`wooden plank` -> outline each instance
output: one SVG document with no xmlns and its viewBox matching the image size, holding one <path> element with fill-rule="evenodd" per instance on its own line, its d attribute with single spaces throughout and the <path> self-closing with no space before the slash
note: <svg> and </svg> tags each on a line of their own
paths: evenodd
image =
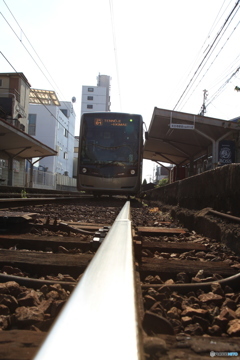
<svg viewBox="0 0 240 360">
<path fill-rule="evenodd" d="M 212 276 L 212 274 L 219 274 L 224 277 L 232 276 L 236 274 L 236 270 L 232 269 L 229 265 L 222 262 L 205 262 L 189 260 L 180 260 L 182 261 L 165 259 L 149 258 L 142 258 L 142 262 L 140 265 L 140 271 L 141 275 L 152 274 L 159 274 L 165 278 L 169 278 L 174 277 L 177 273 L 181 272 L 185 272 L 191 275 L 191 276 L 195 276 L 199 270 L 204 270 L 205 276 Z"/>
<path fill-rule="evenodd" d="M 84 251 L 90 250 L 90 242 L 92 239 L 92 235 L 83 235 L 79 237 L 77 236 L 67 236 L 63 237 L 55 236 L 48 237 L 35 235 L 31 234 L 27 235 L 18 235 L 12 234 L 14 235 L 0 235 L 0 246 L 8 249 L 13 246 L 17 246 L 17 249 L 22 249 L 26 248 L 30 250 L 41 250 L 46 251 L 47 247 L 53 251 L 58 251 L 58 247 L 62 246 L 68 249 L 78 248 Z M 87 238 L 84 242 L 84 238 Z"/>
<path fill-rule="evenodd" d="M 12 263 L 25 264 L 25 263 L 34 265 L 36 264 L 40 265 L 63 266 L 69 267 L 74 266 L 78 267 L 83 265 L 86 266 L 92 258 L 94 256 L 91 254 L 65 254 L 41 253 L 33 251 L 20 251 L 6 250 L 0 249 L 0 263 Z"/>
<path fill-rule="evenodd" d="M 211 359 L 210 353 L 211 351 L 218 352 L 238 352 L 239 355 L 240 348 L 239 343 L 239 338 L 216 337 L 208 336 L 210 337 L 196 336 L 190 336 L 172 335 L 160 334 L 155 337 L 159 338 L 165 341 L 166 347 L 166 354 L 162 354 L 161 358 L 166 360 L 171 359 L 198 360 L 207 360 Z M 230 357 L 225 356 L 221 359 L 226 359 Z M 145 344 L 148 338 L 146 337 Z M 239 356 L 235 357 L 239 359 Z M 216 358 L 218 358 L 216 354 Z"/>
<path fill-rule="evenodd" d="M 47 334 L 46 332 L 40 332 L 24 330 L 10 330 L 8 331 L 1 331 L 0 354 L 0 359 L 11 360 L 29 360 L 33 359 L 39 347 L 45 338 Z"/>
<path fill-rule="evenodd" d="M 166 252 L 170 253 L 171 252 L 179 253 L 184 252 L 195 250 L 198 251 L 206 251 L 206 246 L 202 244 L 196 243 L 189 243 L 185 242 L 175 243 L 171 243 L 154 241 L 143 241 L 142 246 L 143 249 L 146 248 L 153 251 Z"/>
<path fill-rule="evenodd" d="M 5 211 L 0 211 L 0 223 L 5 223 L 3 224 L 10 223 L 18 223 L 24 221 L 29 221 L 36 218 L 38 215 L 39 214 L 35 213 L 17 212 Z"/>
<path fill-rule="evenodd" d="M 137 227 L 137 231 L 145 235 L 147 234 L 154 235 L 161 234 L 159 235 L 166 234 L 182 234 L 186 233 L 186 230 L 180 228 L 176 228 L 158 227 Z"/>
<path fill-rule="evenodd" d="M 194 359 L 195 360 L 210 359 L 210 351 L 221 352 L 239 352 L 239 337 L 232 338 L 220 337 L 185 336 L 160 334 L 155 336 L 155 338 L 159 338 L 165 341 L 166 347 L 166 354 L 162 355 L 163 360 L 164 359 L 184 358 L 186 360 Z M 37 351 L 47 334 L 46 332 L 40 332 L 25 330 L 11 330 L 7 331 L 1 331 L 0 355 L 0 359 L 11 360 L 29 360 L 33 359 Z M 145 336 L 145 345 L 149 338 Z"/>
<path fill-rule="evenodd" d="M 49 274 L 53 273 L 56 275 L 59 273 L 65 274 L 69 274 L 75 278 L 79 276 L 86 268 L 90 262 L 94 255 L 92 254 L 74 254 L 74 255 L 66 253 L 55 254 L 51 253 L 41 253 L 33 251 L 26 251 L 0 250 L 0 266 L 7 265 L 20 268 L 23 271 L 27 272 L 31 278 L 35 273 L 39 276 L 49 275 Z"/>
</svg>

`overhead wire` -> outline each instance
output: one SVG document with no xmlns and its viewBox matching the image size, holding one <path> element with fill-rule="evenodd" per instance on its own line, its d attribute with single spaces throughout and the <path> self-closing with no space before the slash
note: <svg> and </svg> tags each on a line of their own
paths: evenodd
<svg viewBox="0 0 240 360">
<path fill-rule="evenodd" d="M 214 63 L 217 59 L 227 43 L 230 39 L 234 32 L 237 28 L 240 23 L 240 21 L 239 21 L 232 31 L 230 35 L 228 37 L 225 42 L 217 53 L 207 69 L 206 70 L 199 81 L 194 88 L 191 93 L 185 101 L 186 102 L 182 105 L 183 107 L 196 90 L 208 72 Z M 218 40 L 218 41 L 215 45 L 212 51 L 212 53 L 217 46 L 220 41 L 227 30 L 227 29 L 233 20 L 239 10 L 239 8 L 238 8 L 234 16 L 233 16 L 224 32 Z M 200 76 L 200 72 L 196 77 L 193 83 L 197 80 L 198 76 Z M 211 55 L 210 53 L 209 57 Z"/>
<path fill-rule="evenodd" d="M 225 69 L 215 81 L 209 89 L 209 91 L 214 91 L 215 88 L 220 84 L 233 73 L 240 62 L 240 53 L 239 53 L 233 62 L 226 68 Z"/>
<path fill-rule="evenodd" d="M 206 103 L 206 107 L 210 105 L 221 93 L 226 86 L 235 75 L 239 72 L 240 68 L 240 65 L 231 75 L 221 86 L 212 96 Z"/>
<path fill-rule="evenodd" d="M 117 46 L 115 29 L 114 14 L 113 5 L 112 0 L 109 0 L 110 13 L 112 30 L 113 44 L 115 60 L 116 74 L 117 75 L 118 91 L 119 99 L 120 111 L 122 111 L 121 96 L 120 80 L 119 73 L 118 61 L 117 50 Z"/>
<path fill-rule="evenodd" d="M 48 105 L 44 104 L 41 98 L 35 94 L 36 97 L 39 101 L 51 115 L 59 124 L 59 125 L 63 127 L 63 129 L 67 130 L 68 134 L 74 138 L 75 138 L 75 136 L 69 132 L 69 130 L 63 126 L 63 125 L 59 120 L 50 110 L 47 106 Z M 24 82 L 25 80 L 22 76 L 21 72 L 18 72 L 7 58 L 0 50 L 0 53 L 12 68 L 15 72 L 17 74 L 21 77 Z"/>
<path fill-rule="evenodd" d="M 27 48 L 23 43 L 21 38 L 18 36 L 13 28 L 7 20 L 5 16 L 4 16 L 1 11 L 0 13 L 7 24 L 21 43 L 21 44 L 27 52 L 31 58 L 37 66 L 43 75 L 53 87 L 54 89 L 54 87 L 51 83 L 30 52 Z M 71 136 L 75 139 L 75 135 L 70 132 L 69 133 L 69 129 L 65 128 L 51 111 L 47 107 L 42 101 L 39 97 L 37 97 L 39 101 L 46 109 L 51 115 L 68 133 Z M 1 52 L 2 55 L 12 68 L 13 68 L 16 73 L 21 74 L 21 73 L 17 71 L 3 53 Z M 25 37 L 27 38 L 25 34 L 10 10 L 6 4 L 5 0 L 3 0 L 8 9 L 11 13 L 21 30 Z M 62 101 L 65 105 L 68 109 L 70 112 L 71 110 L 68 105 L 66 106 L 66 102 Z M 40 59 L 30 42 L 29 42 L 32 48 L 38 57 Z M 41 60 L 40 60 L 44 67 L 46 67 L 45 66 Z"/>
<path fill-rule="evenodd" d="M 173 109 L 174 111 L 176 108 L 182 100 L 185 95 L 192 84 L 198 73 L 199 73 L 203 66 L 207 58 L 211 52 L 220 35 L 221 35 L 225 27 L 229 21 L 229 20 L 239 4 L 240 0 L 238 0 L 235 4 L 233 8 L 228 16 L 224 22 L 224 23 L 219 31 L 215 37 L 212 43 L 206 52 L 197 68 L 191 78 L 181 95 L 179 99 Z"/>
<path fill-rule="evenodd" d="M 36 55 L 38 59 L 46 71 L 48 75 L 51 78 L 52 82 L 53 80 L 54 86 L 49 79 L 44 73 L 33 57 L 27 49 L 23 42 L 22 38 L 19 37 L 13 29 L 2 13 L 1 14 L 9 26 L 23 46 L 28 53 L 31 57 L 41 72 L 52 87 L 54 90 L 56 86 L 57 90 L 58 89 L 60 94 L 64 97 L 64 94 L 61 93 L 61 91 L 49 72 L 47 68 L 41 59 L 37 52 L 33 46 L 31 42 L 24 31 L 11 10 L 7 4 L 5 0 L 3 0 L 4 3 L 11 15 L 21 31 L 21 34 L 23 34 L 30 46 Z M 67 104 L 65 106 L 70 110 Z"/>
<path fill-rule="evenodd" d="M 182 86 L 182 82 L 183 84 L 186 80 L 184 79 L 189 79 L 197 64 L 200 60 L 201 55 L 206 51 L 209 45 L 206 45 L 207 41 L 209 41 L 210 38 L 213 31 L 219 22 L 223 15 L 220 15 L 223 8 L 224 4 L 227 0 L 223 0 L 223 2 L 218 12 L 205 40 L 204 41 L 200 49 L 195 57 L 195 58 L 190 66 L 190 70 L 188 71 L 187 75 L 183 75 L 182 80 L 180 80 L 180 83 L 178 87 L 179 90 Z M 176 94 L 178 90 L 176 90 L 175 93 Z M 171 97 L 172 99 L 172 95 L 171 93 Z M 220 16 L 220 20 L 219 18 Z"/>
</svg>

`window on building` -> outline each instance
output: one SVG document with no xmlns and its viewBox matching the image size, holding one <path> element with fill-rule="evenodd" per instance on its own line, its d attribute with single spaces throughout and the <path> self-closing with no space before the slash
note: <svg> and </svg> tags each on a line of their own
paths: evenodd
<svg viewBox="0 0 240 360">
<path fill-rule="evenodd" d="M 67 137 L 68 137 L 68 131 L 65 127 L 64 129 L 64 136 Z"/>
<path fill-rule="evenodd" d="M 94 92 L 94 88 L 88 88 L 88 92 Z"/>
<path fill-rule="evenodd" d="M 68 159 L 68 153 L 66 152 L 64 152 L 64 159 Z"/>
<path fill-rule="evenodd" d="M 87 109 L 93 109 L 93 105 L 87 105 Z"/>
<path fill-rule="evenodd" d="M 32 136 L 35 136 L 36 134 L 36 124 L 37 114 L 29 114 L 28 118 L 29 122 L 28 127 L 28 134 Z"/>
<path fill-rule="evenodd" d="M 60 109 L 63 114 L 67 117 L 68 117 L 68 113 L 67 109 Z"/>
<path fill-rule="evenodd" d="M 0 85 L 1 87 L 3 82 L 2 79 L 0 79 Z"/>
<path fill-rule="evenodd" d="M 93 96 L 89 96 L 88 95 L 87 100 L 93 100 Z"/>
</svg>

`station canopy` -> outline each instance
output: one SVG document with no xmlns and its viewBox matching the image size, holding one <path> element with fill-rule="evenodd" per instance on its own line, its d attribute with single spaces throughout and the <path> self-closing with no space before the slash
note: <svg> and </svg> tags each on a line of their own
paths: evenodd
<svg viewBox="0 0 240 360">
<path fill-rule="evenodd" d="M 234 133 L 239 133 L 240 127 L 237 122 L 224 120 L 186 113 L 156 108 L 155 106 L 149 128 L 147 138 L 144 145 L 144 150 L 143 157 L 152 161 L 168 163 L 182 166 L 198 159 L 203 156 L 208 155 L 210 148 L 213 155 L 213 163 L 217 158 L 217 150 L 219 141 L 233 139 Z"/>
<path fill-rule="evenodd" d="M 57 152 L 39 141 L 35 139 L 26 133 L 13 126 L 4 120 L 0 119 L 0 151 L 2 151 L 13 157 L 17 156 L 21 158 L 28 159 L 36 158 L 38 157 L 42 158 L 48 156 L 56 156 Z"/>
</svg>

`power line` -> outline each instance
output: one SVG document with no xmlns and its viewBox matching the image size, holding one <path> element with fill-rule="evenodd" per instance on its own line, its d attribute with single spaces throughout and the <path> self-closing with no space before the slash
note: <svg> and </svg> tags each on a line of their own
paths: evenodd
<svg viewBox="0 0 240 360">
<path fill-rule="evenodd" d="M 114 14 L 112 0 L 109 0 L 110 11 L 111 19 L 112 30 L 113 42 L 114 49 L 115 61 L 116 70 L 118 86 L 119 96 L 120 111 L 122 110 L 121 99 L 120 82 L 119 75 L 118 60 L 117 53 L 116 38 L 114 22 Z"/>
<path fill-rule="evenodd" d="M 49 110 L 47 106 L 43 103 L 41 98 L 40 98 L 35 94 L 36 97 L 39 101 L 51 115 L 60 125 L 61 126 L 67 131 L 69 135 L 73 137 L 75 140 L 75 136 L 69 132 L 69 130 L 63 126 L 56 116 Z M 20 72 L 17 71 L 11 63 L 1 51 L 0 52 L 0 53 L 12 68 L 16 73 L 17 74 L 25 81 L 22 76 Z"/>
<path fill-rule="evenodd" d="M 189 79 L 191 75 L 201 58 L 201 54 L 203 53 L 204 54 L 208 48 L 210 44 L 206 45 L 207 41 L 211 38 L 213 31 L 216 27 L 217 25 L 220 21 L 223 15 L 220 15 L 221 12 L 223 8 L 224 4 L 227 0 L 223 0 L 223 2 L 213 23 L 203 44 L 198 52 L 198 53 L 190 66 L 190 69 L 187 74 L 182 77 L 181 84 L 179 83 L 178 88 L 177 90 L 174 86 L 175 92 L 176 95 L 184 83 Z M 227 10 L 226 9 L 222 11 L 224 12 Z M 186 101 L 185 101 L 184 105 L 182 107 L 185 105 Z M 221 17 L 220 18 L 220 19 L 217 18 Z"/>
<path fill-rule="evenodd" d="M 234 32 L 237 28 L 240 23 L 240 21 L 239 21 L 232 31 L 231 33 L 228 37 L 225 42 L 220 49 L 205 72 L 202 76 L 201 78 L 191 93 L 185 101 L 186 102 L 182 105 L 183 107 L 196 90 L 201 82 L 208 72 L 226 45 L 227 43 L 230 39 Z M 235 14 L 228 25 L 228 27 L 236 15 L 237 11 Z M 195 82 L 200 74 L 199 73 L 194 81 Z M 227 29 L 227 27 L 224 32 L 225 33 Z M 223 35 L 223 33 L 221 36 L 222 39 Z M 218 42 L 218 44 L 220 40 L 219 38 Z M 216 43 L 215 47 L 215 49 L 217 45 Z M 237 12 L 239 10 L 238 8 Z"/>
<path fill-rule="evenodd" d="M 239 4 L 240 0 L 238 0 L 231 11 L 221 28 L 220 30 L 215 37 L 210 47 L 207 51 L 194 73 L 188 84 L 173 109 L 174 111 L 175 109 L 183 98 L 193 81 L 202 67 L 204 63 L 214 46 L 219 37 L 227 24 L 232 15 Z"/>
<path fill-rule="evenodd" d="M 49 83 L 53 88 L 54 90 L 55 86 L 59 91 L 59 93 L 63 95 L 64 98 L 64 94 L 61 93 L 61 91 L 49 72 L 45 65 L 38 54 L 34 48 L 32 44 L 23 30 L 16 18 L 13 14 L 6 2 L 7 1 L 3 0 L 4 3 L 10 13 L 21 31 L 21 32 L 25 37 L 32 49 L 43 66 L 47 73 L 50 77 L 54 84 L 54 86 L 49 79 L 42 70 L 36 61 L 23 43 L 22 39 L 18 36 L 10 24 L 1 12 L 1 14 L 4 19 L 8 25 L 20 42 L 39 69 Z M 66 104 L 66 107 L 70 110 L 68 106 Z M 65 103 L 64 100 L 63 103 Z"/>
<path fill-rule="evenodd" d="M 16 33 L 13 28 L 7 20 L 5 16 L 4 16 L 1 11 L 1 13 L 0 13 L 7 24 L 21 43 L 21 44 L 27 52 L 41 72 L 46 79 L 53 88 L 54 89 L 53 85 L 38 64 L 30 52 L 27 48 L 23 43 L 21 38 Z M 56 84 L 40 57 L 37 53 L 30 41 L 22 29 L 20 25 L 14 16 L 12 12 L 6 3 L 5 0 L 3 0 L 4 3 L 7 8 L 11 14 L 15 21 L 19 27 L 22 33 L 25 37 L 36 55 L 53 81 L 56 87 L 58 88 L 57 84 Z M 69 130 L 63 126 L 55 116 L 46 106 L 41 100 L 39 97 L 37 97 L 39 101 L 46 109 L 55 119 L 68 133 L 71 136 L 75 139 L 75 136 L 69 132 Z M 20 74 L 13 66 L 3 53 L 1 52 L 2 55 L 9 64 L 14 70 L 16 73 Z M 64 103 L 66 107 L 70 112 L 71 110 L 68 105 L 65 101 L 62 101 L 63 105 Z"/>
<path fill-rule="evenodd" d="M 240 65 L 231 75 L 225 82 L 215 93 L 209 100 L 206 105 L 206 107 L 212 103 L 221 93 L 225 87 L 235 75 L 239 72 L 240 68 Z"/>
</svg>

